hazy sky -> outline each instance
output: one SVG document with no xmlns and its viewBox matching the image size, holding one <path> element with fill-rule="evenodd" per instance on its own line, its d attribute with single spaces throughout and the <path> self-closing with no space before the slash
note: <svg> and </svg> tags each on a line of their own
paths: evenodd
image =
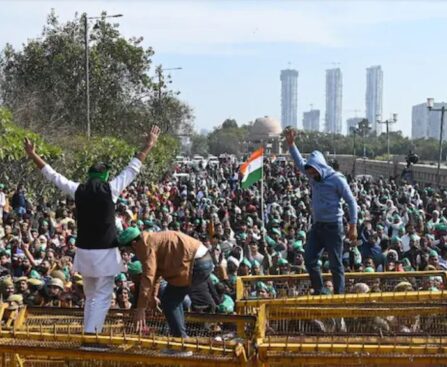
<svg viewBox="0 0 447 367">
<path fill-rule="evenodd" d="M 156 53 L 153 61 L 166 67 L 182 67 L 184 70 L 172 71 L 173 87 L 181 92 L 181 98 L 194 109 L 197 129 L 210 129 L 229 117 L 243 123 L 265 115 L 280 117 L 280 70 L 289 67 L 299 70 L 298 89 L 298 121 L 302 127 L 302 114 L 312 103 L 324 116 L 325 102 L 325 69 L 340 65 L 343 73 L 343 124 L 348 117 L 364 115 L 365 108 L 366 66 L 381 65 L 384 73 L 384 119 L 396 112 L 400 115 L 396 128 L 411 133 L 411 107 L 426 100 L 430 96 L 439 102 L 447 100 L 447 2 L 431 1 L 232 1 L 38 1 L 30 1 L 0 1 L 0 5 L 4 11 L 0 25 L 0 45 L 2 49 L 7 42 L 19 47 L 30 38 L 38 37 L 52 7 L 63 21 L 73 18 L 75 12 L 88 12 L 89 16 L 99 15 L 105 9 L 109 14 L 122 13 L 125 17 L 118 19 L 124 36 L 144 36 L 144 46 L 152 46 Z"/>
</svg>

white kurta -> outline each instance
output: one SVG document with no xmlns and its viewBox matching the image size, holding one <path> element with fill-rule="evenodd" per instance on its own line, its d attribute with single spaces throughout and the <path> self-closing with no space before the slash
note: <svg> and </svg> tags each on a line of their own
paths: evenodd
<svg viewBox="0 0 447 367">
<path fill-rule="evenodd" d="M 73 266 L 75 271 L 80 273 L 85 277 L 94 277 L 113 276 L 125 270 L 119 250 L 116 246 L 115 248 L 106 249 L 85 249 L 77 248 Z M 133 158 L 125 169 L 109 183 L 111 188 L 112 199 L 115 204 L 120 194 L 135 178 L 140 171 L 142 164 L 139 159 Z M 62 191 L 74 199 L 75 193 L 79 185 L 79 183 L 70 180 L 58 173 L 50 165 L 45 165 L 41 172 L 47 180 L 53 183 Z"/>
</svg>

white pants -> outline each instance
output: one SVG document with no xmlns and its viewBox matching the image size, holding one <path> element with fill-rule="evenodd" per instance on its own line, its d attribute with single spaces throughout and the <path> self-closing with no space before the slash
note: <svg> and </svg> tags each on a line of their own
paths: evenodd
<svg viewBox="0 0 447 367">
<path fill-rule="evenodd" d="M 85 297 L 84 316 L 84 332 L 89 333 L 101 333 L 106 316 L 111 304 L 111 302 L 114 284 L 114 276 L 104 276 L 102 277 L 83 277 L 83 285 Z"/>
</svg>

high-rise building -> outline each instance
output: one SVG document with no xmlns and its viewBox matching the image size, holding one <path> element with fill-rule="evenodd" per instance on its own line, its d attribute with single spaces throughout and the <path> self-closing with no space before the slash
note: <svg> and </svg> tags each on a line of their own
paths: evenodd
<svg viewBox="0 0 447 367">
<path fill-rule="evenodd" d="M 297 100 L 298 78 L 298 71 L 290 69 L 281 70 L 281 74 L 280 78 L 281 82 L 281 125 L 283 129 L 288 126 L 297 127 L 298 112 L 297 111 Z"/>
<path fill-rule="evenodd" d="M 382 118 L 382 111 L 383 89 L 383 72 L 380 66 L 372 66 L 367 69 L 366 77 L 367 75 L 366 92 L 366 117 L 371 125 L 372 131 L 376 131 L 377 135 L 381 133 L 381 124 L 377 123 L 377 120 Z"/>
<path fill-rule="evenodd" d="M 342 74 L 340 68 L 326 70 L 326 100 L 325 123 L 325 131 L 329 133 L 333 133 L 334 132 L 340 134 L 342 131 Z"/>
<path fill-rule="evenodd" d="M 358 123 L 364 119 L 360 117 L 354 117 L 346 120 L 347 126 L 347 132 L 349 136 L 351 133 L 351 129 L 354 128 L 358 128 Z"/>
<path fill-rule="evenodd" d="M 429 113 L 426 102 L 412 107 L 412 131 L 411 135 L 412 139 L 424 138 L 428 138 L 428 113 Z M 435 112 L 430 112 L 433 113 Z"/>
<path fill-rule="evenodd" d="M 303 127 L 305 131 L 319 131 L 320 121 L 320 110 L 316 109 L 311 110 L 303 113 Z"/>
<path fill-rule="evenodd" d="M 421 103 L 423 104 L 416 105 L 412 107 L 412 139 L 423 138 L 432 138 L 439 139 L 440 131 L 440 127 L 441 111 L 430 111 L 427 107 L 427 103 Z M 435 103 L 433 107 L 437 109 L 441 108 L 442 106 L 447 107 L 447 103 L 444 102 L 440 103 Z M 444 123 L 443 136 L 443 140 L 447 140 L 447 127 Z"/>
</svg>

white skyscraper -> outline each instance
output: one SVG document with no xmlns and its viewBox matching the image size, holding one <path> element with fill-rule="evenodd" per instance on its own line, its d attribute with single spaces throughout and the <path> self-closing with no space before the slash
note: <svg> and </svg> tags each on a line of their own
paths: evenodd
<svg viewBox="0 0 447 367">
<path fill-rule="evenodd" d="M 372 66 L 367 68 L 366 101 L 366 117 L 371 125 L 372 131 L 376 131 L 379 135 L 381 132 L 381 124 L 377 123 L 377 120 L 382 118 L 383 82 L 383 72 L 380 66 Z"/>
<path fill-rule="evenodd" d="M 303 127 L 305 131 L 319 131 L 320 121 L 320 110 L 316 109 L 311 110 L 303 113 Z"/>
<path fill-rule="evenodd" d="M 426 103 L 421 103 L 423 104 L 416 105 L 412 107 L 412 139 L 423 138 L 432 138 L 439 139 L 440 127 L 441 111 L 429 111 Z M 447 125 L 444 120 L 443 140 L 447 140 Z M 443 106 L 447 107 L 447 103 L 435 103 L 433 107 L 437 109 Z"/>
<path fill-rule="evenodd" d="M 340 68 L 326 70 L 326 98 L 325 127 L 325 131 L 330 133 L 334 132 L 340 134 L 342 131 L 342 74 Z"/>
<path fill-rule="evenodd" d="M 282 128 L 289 126 L 297 127 L 297 121 L 298 117 L 297 108 L 297 103 L 298 71 L 290 69 L 282 70 L 280 78 L 281 82 L 281 124 Z"/>
<path fill-rule="evenodd" d="M 411 135 L 412 139 L 424 138 L 428 138 L 428 113 L 429 113 L 426 102 L 412 107 L 412 131 Z"/>
</svg>

